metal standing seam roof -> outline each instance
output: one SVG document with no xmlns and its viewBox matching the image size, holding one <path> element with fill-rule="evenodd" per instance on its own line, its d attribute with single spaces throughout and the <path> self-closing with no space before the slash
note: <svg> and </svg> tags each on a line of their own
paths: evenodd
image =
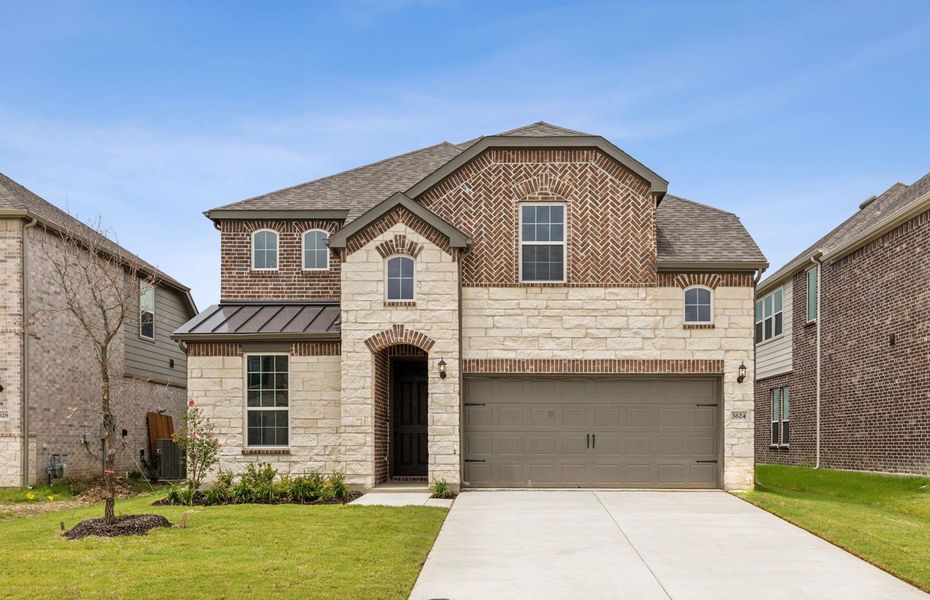
<svg viewBox="0 0 930 600">
<path fill-rule="evenodd" d="M 240 339 L 284 340 L 289 339 L 338 339 L 340 334 L 340 304 L 332 302 L 229 302 L 211 306 L 176 331 L 172 338 L 181 341 L 209 341 L 213 339 L 231 340 Z"/>
</svg>

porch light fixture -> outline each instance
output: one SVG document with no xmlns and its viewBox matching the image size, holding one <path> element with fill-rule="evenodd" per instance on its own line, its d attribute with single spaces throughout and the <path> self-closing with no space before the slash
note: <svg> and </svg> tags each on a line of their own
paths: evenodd
<svg viewBox="0 0 930 600">
<path fill-rule="evenodd" d="M 747 368 L 741 360 L 741 364 L 738 369 L 738 373 L 737 382 L 742 384 L 746 377 Z"/>
<path fill-rule="evenodd" d="M 446 377 L 446 368 L 447 364 L 442 357 L 438 363 L 438 367 L 439 375 L 441 379 L 445 379 Z"/>
</svg>

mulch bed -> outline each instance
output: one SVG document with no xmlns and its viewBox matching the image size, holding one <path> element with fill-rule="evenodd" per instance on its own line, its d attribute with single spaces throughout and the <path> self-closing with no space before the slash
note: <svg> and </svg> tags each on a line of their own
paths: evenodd
<svg viewBox="0 0 930 600">
<path fill-rule="evenodd" d="M 150 530 L 157 527 L 171 527 L 171 523 L 162 515 L 144 514 L 142 515 L 131 515 L 118 517 L 110 524 L 106 524 L 102 518 L 85 520 L 63 534 L 68 539 L 74 540 L 90 536 L 113 537 L 133 535 L 144 535 Z"/>
<path fill-rule="evenodd" d="M 263 502 L 255 501 L 247 503 L 249 504 L 290 504 L 313 505 L 325 505 L 346 504 L 362 496 L 364 493 L 357 491 L 351 491 L 346 499 L 342 500 L 338 499 L 334 499 L 328 500 L 318 499 L 311 502 L 295 502 L 287 500 L 280 500 L 273 502 Z M 192 504 L 194 506 L 226 506 L 238 504 L 237 502 L 229 501 L 216 504 L 205 504 L 205 494 L 198 492 L 194 497 Z M 175 504 L 170 502 L 165 498 L 152 502 L 152 506 L 187 506 L 183 504 Z"/>
</svg>

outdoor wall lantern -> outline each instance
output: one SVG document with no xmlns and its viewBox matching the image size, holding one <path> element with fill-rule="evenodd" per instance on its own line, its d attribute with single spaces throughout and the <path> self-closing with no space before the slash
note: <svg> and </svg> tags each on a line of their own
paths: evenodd
<svg viewBox="0 0 930 600">
<path fill-rule="evenodd" d="M 446 369 L 447 365 L 443 358 L 441 358 L 438 364 L 439 375 L 441 379 L 445 379 L 446 377 Z"/>
<path fill-rule="evenodd" d="M 1 393 L 4 389 L 4 385 L 3 387 L 2 382 L 0 382 L 0 391 Z"/>
<path fill-rule="evenodd" d="M 741 360 L 741 364 L 738 369 L 738 373 L 737 382 L 742 384 L 746 377 L 747 368 Z"/>
</svg>

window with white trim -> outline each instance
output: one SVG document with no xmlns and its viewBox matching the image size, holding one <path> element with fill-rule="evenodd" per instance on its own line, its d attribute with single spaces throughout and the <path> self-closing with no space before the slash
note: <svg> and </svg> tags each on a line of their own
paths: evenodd
<svg viewBox="0 0 930 600">
<path fill-rule="evenodd" d="M 155 340 L 155 288 L 151 283 L 144 281 L 140 281 L 139 296 L 139 336 L 144 339 Z"/>
<path fill-rule="evenodd" d="M 272 230 L 257 230 L 252 235 L 252 266 L 253 270 L 276 270 L 278 267 L 278 233 Z"/>
<path fill-rule="evenodd" d="M 713 318 L 712 301 L 712 293 L 709 288 L 701 287 L 693 287 L 685 290 L 684 295 L 684 322 L 687 324 L 707 324 L 712 323 Z"/>
<path fill-rule="evenodd" d="M 327 245 L 329 234 L 324 230 L 307 230 L 303 235 L 303 270 L 325 270 L 329 268 L 329 250 Z"/>
<path fill-rule="evenodd" d="M 414 261 L 411 257 L 405 256 L 396 256 L 388 259 L 386 263 L 386 299 L 389 301 L 413 301 L 415 298 L 414 292 L 415 274 Z"/>
<path fill-rule="evenodd" d="M 806 317 L 808 322 L 816 320 L 817 316 L 818 268 L 814 267 L 807 271 L 807 288 L 806 292 L 807 308 L 807 312 Z"/>
<path fill-rule="evenodd" d="M 779 336 L 783 333 L 783 292 L 782 288 L 778 288 L 771 293 L 756 301 L 755 310 L 755 341 L 757 344 Z"/>
<path fill-rule="evenodd" d="M 520 282 L 565 282 L 565 256 L 566 252 L 565 233 L 565 206 L 561 204 L 521 204 L 520 212 Z"/>
<path fill-rule="evenodd" d="M 270 355 L 246 355 L 246 375 L 247 381 L 246 402 L 247 424 L 247 446 L 287 446 L 289 441 L 289 371 L 288 366 L 289 356 L 281 354 Z"/>
<path fill-rule="evenodd" d="M 771 445 L 787 446 L 790 442 L 790 390 L 788 386 L 771 389 L 772 416 Z"/>
</svg>

